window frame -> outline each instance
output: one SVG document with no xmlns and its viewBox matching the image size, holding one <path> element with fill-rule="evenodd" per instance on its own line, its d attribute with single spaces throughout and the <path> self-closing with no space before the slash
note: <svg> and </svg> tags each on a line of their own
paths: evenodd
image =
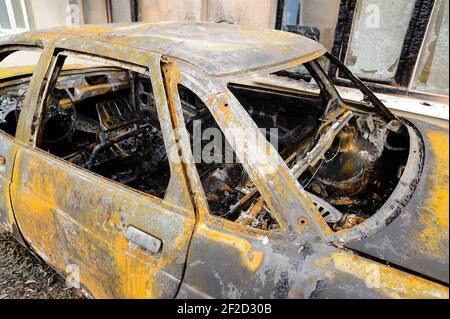
<svg viewBox="0 0 450 319">
<path fill-rule="evenodd" d="M 192 151 L 192 146 L 189 139 L 189 134 L 185 125 L 185 119 L 182 111 L 181 98 L 179 93 L 178 86 L 180 85 L 188 89 L 201 101 L 202 101 L 209 110 L 212 106 L 210 99 L 206 98 L 209 94 L 200 91 L 203 89 L 197 86 L 195 81 L 189 81 L 190 75 L 188 69 L 181 68 L 180 72 L 181 76 L 175 81 L 177 89 L 172 91 L 175 110 L 175 117 L 179 120 L 176 126 L 180 141 L 186 141 L 187 143 L 181 142 L 182 152 L 187 160 L 185 164 L 190 186 L 192 190 L 195 204 L 198 214 L 198 219 L 201 223 L 215 225 L 221 227 L 225 226 L 229 230 L 241 233 L 247 233 L 255 236 L 262 235 L 285 233 L 286 229 L 281 227 L 275 230 L 263 230 L 242 225 L 222 217 L 213 214 L 207 199 L 196 164 L 194 162 Z M 211 88 L 215 87 L 214 82 L 209 80 L 209 84 L 205 88 Z M 278 222 L 277 218 L 274 216 L 272 217 Z M 221 131 L 223 130 L 219 127 Z"/>
<path fill-rule="evenodd" d="M 80 52 L 75 50 L 58 47 L 53 49 L 52 57 L 49 65 L 45 73 L 45 77 L 40 86 L 38 102 L 32 111 L 33 121 L 32 126 L 35 127 L 29 141 L 30 146 L 43 155 L 56 159 L 64 165 L 69 165 L 83 174 L 87 174 L 95 179 L 99 179 L 113 186 L 114 189 L 129 191 L 151 201 L 157 205 L 171 205 L 178 208 L 176 210 L 182 210 L 187 217 L 192 213 L 190 207 L 179 205 L 170 200 L 171 194 L 168 193 L 172 184 L 178 182 L 183 176 L 177 173 L 173 162 L 169 159 L 170 179 L 164 197 L 162 198 L 149 194 L 115 181 L 67 161 L 40 148 L 40 142 L 43 129 L 43 116 L 45 109 L 45 105 L 51 89 L 55 86 L 57 80 L 63 68 L 65 60 L 69 57 L 82 58 L 97 62 L 104 62 L 111 66 L 115 66 L 130 71 L 136 72 L 150 76 L 152 84 L 152 89 L 155 89 L 154 82 L 156 80 L 152 71 L 153 65 L 138 65 L 131 62 L 125 62 L 110 56 L 101 56 L 93 54 L 89 52 Z M 167 150 L 166 138 L 166 134 L 162 132 L 164 139 L 164 145 Z M 158 120 L 161 124 L 161 118 L 158 110 Z"/>
<path fill-rule="evenodd" d="M 38 68 L 40 61 L 44 54 L 44 48 L 40 46 L 36 45 L 28 45 L 12 44 L 0 46 L 0 65 L 3 60 L 7 58 L 11 55 L 17 52 L 39 52 L 40 56 L 37 62 L 34 67 Z M 19 78 L 14 77 L 10 78 L 0 78 L 0 89 L 4 79 L 9 79 L 15 82 L 10 85 L 21 85 L 28 82 L 28 89 L 31 86 L 34 75 L 33 72 L 29 74 L 25 74 Z M 23 116 L 21 114 L 26 112 L 20 112 L 17 122 L 16 130 L 13 135 L 9 134 L 2 130 L 0 130 L 3 133 L 15 139 L 18 139 L 18 133 L 19 125 Z M 28 104 L 26 100 L 28 98 L 28 94 L 26 94 L 23 101 L 23 110 L 29 110 Z M 22 66 L 18 66 L 19 69 Z"/>
<path fill-rule="evenodd" d="M 442 99 L 448 99 L 448 95 L 444 95 L 414 90 L 412 89 L 414 77 L 420 57 L 422 49 L 430 24 L 431 16 L 436 4 L 436 0 L 415 0 L 413 11 L 402 45 L 399 61 L 396 73 L 392 81 L 377 80 L 361 77 L 360 78 L 368 88 L 375 92 L 423 98 L 433 101 L 442 102 Z M 334 42 L 331 53 L 343 63 L 345 62 L 349 47 L 356 14 L 356 8 L 359 0 L 341 0 L 338 19 L 335 31 Z M 335 85 L 349 87 L 353 86 L 351 81 L 341 76 L 336 67 L 330 67 L 328 74 Z M 284 6 L 285 0 L 278 0 L 276 28 L 281 31 Z"/>
<path fill-rule="evenodd" d="M 411 82 L 420 54 L 421 46 L 425 38 L 435 1 L 436 0 L 415 0 L 411 18 L 402 44 L 402 48 L 396 73 L 391 81 L 376 80 L 368 78 L 360 77 L 360 79 L 370 85 L 373 90 L 389 93 L 398 93 L 407 95 L 415 92 L 411 90 Z M 356 8 L 359 0 L 341 0 L 341 4 L 334 45 L 332 50 L 332 54 L 339 58 L 340 61 L 345 61 L 350 43 L 351 39 L 351 35 L 354 28 L 354 21 L 356 13 Z M 339 74 L 336 68 L 331 68 L 328 73 L 338 85 L 347 86 L 351 86 L 350 82 Z M 425 19 L 426 23 L 418 23 L 419 18 Z M 413 45 L 418 42 L 421 45 Z"/>
<path fill-rule="evenodd" d="M 0 26 L 0 32 L 2 32 L 10 34 L 18 33 L 28 31 L 30 30 L 30 26 L 28 13 L 26 3 L 25 5 L 25 0 L 19 0 L 20 7 L 24 18 L 25 28 L 21 28 L 17 27 L 17 23 L 12 4 L 11 0 L 4 0 L 6 5 L 7 11 L 7 15 L 11 24 L 11 29 L 1 28 Z"/>
<path fill-rule="evenodd" d="M 293 232 L 302 235 L 306 232 L 310 231 L 325 239 L 333 232 L 313 203 L 310 197 L 303 194 L 297 183 L 290 177 L 288 168 L 276 151 L 273 155 L 274 159 L 279 156 L 281 163 L 286 169 L 288 176 L 284 175 L 283 170 L 276 172 L 275 180 L 289 179 L 288 183 L 293 182 L 292 188 L 287 188 L 280 197 L 284 197 L 289 192 L 298 192 L 300 202 L 303 209 L 291 210 L 282 208 L 280 204 L 272 207 L 272 216 L 278 223 L 280 229 L 268 230 L 263 230 L 241 225 L 233 221 L 212 214 L 202 185 L 192 152 L 182 110 L 178 86 L 180 84 L 192 91 L 208 108 L 222 133 L 227 137 L 221 126 L 220 121 L 223 125 L 223 119 L 219 119 L 214 113 L 222 105 L 230 106 L 235 104 L 236 110 L 245 112 L 241 115 L 254 123 L 250 116 L 245 110 L 240 103 L 228 89 L 228 84 L 237 78 L 235 74 L 226 76 L 212 76 L 182 60 L 174 59 L 165 60 L 166 67 L 164 71 L 167 95 L 171 95 L 174 109 L 170 109 L 174 115 L 174 125 L 178 134 L 182 154 L 185 161 L 184 163 L 195 205 L 199 222 L 206 224 L 213 224 L 219 227 L 225 227 L 230 230 L 248 233 L 254 235 L 280 235 Z M 259 185 L 267 185 L 267 180 L 255 182 L 255 186 L 259 191 L 262 197 L 267 201 L 271 196 L 265 196 Z M 295 61 L 285 65 L 285 68 L 296 66 L 299 61 Z M 273 71 L 279 70 L 281 66 L 273 67 Z M 268 141 L 267 146 L 271 147 Z M 247 173 L 249 172 L 243 165 Z M 260 171 L 256 175 L 261 175 Z"/>
</svg>

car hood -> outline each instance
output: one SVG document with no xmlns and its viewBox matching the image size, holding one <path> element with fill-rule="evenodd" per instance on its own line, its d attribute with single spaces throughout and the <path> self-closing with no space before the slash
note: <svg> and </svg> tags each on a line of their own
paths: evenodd
<svg viewBox="0 0 450 319">
<path fill-rule="evenodd" d="M 449 169 L 449 137 L 448 129 L 420 121 L 412 121 L 421 133 L 423 139 L 425 152 L 422 173 L 412 197 L 400 215 L 382 230 L 366 238 L 348 243 L 346 247 L 396 266 L 402 269 L 448 285 L 449 279 Z"/>
</svg>

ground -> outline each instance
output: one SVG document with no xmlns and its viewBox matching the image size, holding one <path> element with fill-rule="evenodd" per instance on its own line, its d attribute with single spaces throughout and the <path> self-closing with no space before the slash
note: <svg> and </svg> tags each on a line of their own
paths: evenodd
<svg viewBox="0 0 450 319">
<path fill-rule="evenodd" d="M 25 248 L 18 243 L 12 236 L 6 233 L 0 227 L 0 299 L 77 299 L 83 298 L 82 292 L 74 289 L 68 289 L 66 286 L 66 280 L 52 269 L 33 255 Z"/>
</svg>

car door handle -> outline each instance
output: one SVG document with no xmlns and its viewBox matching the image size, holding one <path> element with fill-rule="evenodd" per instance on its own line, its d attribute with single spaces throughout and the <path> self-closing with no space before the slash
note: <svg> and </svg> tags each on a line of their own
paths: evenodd
<svg viewBox="0 0 450 319">
<path fill-rule="evenodd" d="M 6 158 L 0 155 L 0 166 L 5 166 L 6 164 Z"/>
<path fill-rule="evenodd" d="M 157 254 L 160 250 L 162 246 L 162 241 L 159 239 L 134 227 L 129 225 L 125 233 L 125 237 L 131 242 L 137 245 L 153 254 Z"/>
</svg>

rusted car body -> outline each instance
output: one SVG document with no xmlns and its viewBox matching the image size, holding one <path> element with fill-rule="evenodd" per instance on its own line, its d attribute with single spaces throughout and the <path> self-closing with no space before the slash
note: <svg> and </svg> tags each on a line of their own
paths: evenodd
<svg viewBox="0 0 450 319">
<path fill-rule="evenodd" d="M 21 34 L 0 40 L 0 61 L 19 50 L 38 50 L 42 52 L 36 68 L 1 70 L 0 96 L 13 98 L 1 104 L 0 159 L 0 221 L 18 240 L 63 274 L 78 266 L 81 285 L 88 294 L 97 298 L 448 298 L 448 129 L 395 116 L 357 79 L 316 42 L 294 34 L 218 24 L 196 23 L 165 23 L 69 28 Z M 280 151 L 267 154 L 249 144 L 232 146 L 242 166 L 234 183 L 234 166 L 217 165 L 204 170 L 194 162 L 189 119 L 205 118 L 216 123 L 228 141 L 243 138 L 236 132 L 259 131 L 266 149 L 273 149 L 258 123 L 272 121 L 270 127 L 282 130 Z M 363 101 L 343 100 L 318 61 L 324 59 L 336 64 L 363 94 Z M 285 84 L 302 78 L 301 64 L 309 73 L 307 84 L 322 93 L 315 95 Z M 107 66 L 63 68 L 65 58 L 90 58 Z M 159 151 L 135 150 L 144 136 L 151 136 Z M 58 135 L 45 128 L 56 118 L 63 119 Z M 143 107 L 154 122 L 143 120 Z M 144 158 L 133 176 L 137 158 Z M 111 105 L 123 116 L 112 116 Z M 89 143 L 81 143 L 81 134 Z M 88 120 L 92 110 L 98 111 Z"/>
</svg>

